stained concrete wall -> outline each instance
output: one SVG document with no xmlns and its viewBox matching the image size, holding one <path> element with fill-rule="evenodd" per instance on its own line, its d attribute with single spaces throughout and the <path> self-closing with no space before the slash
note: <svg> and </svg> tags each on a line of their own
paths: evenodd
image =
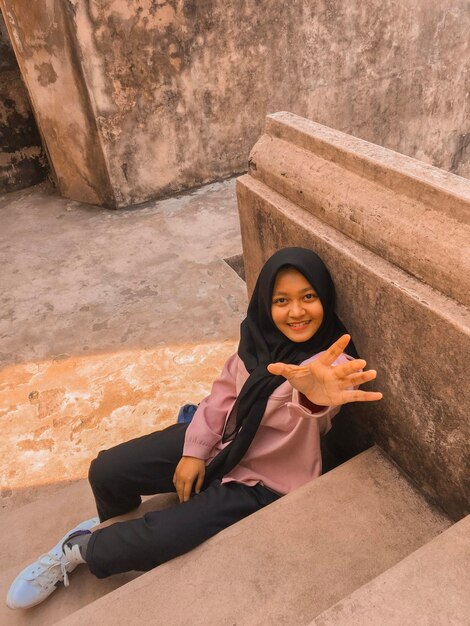
<svg viewBox="0 0 470 626">
<path fill-rule="evenodd" d="M 270 1 L 250 0 L 143 0 L 139 3 L 122 0 L 37 0 L 0 0 L 8 15 L 8 22 L 20 62 L 63 194 L 81 200 L 118 207 L 220 178 L 245 169 L 248 153 L 261 131 L 265 113 L 286 109 L 465 176 L 470 176 L 470 62 L 468 33 L 470 22 L 467 0 L 443 0 L 437 4 L 422 0 L 406 2 L 367 0 Z"/>
<path fill-rule="evenodd" d="M 371 434 L 428 496 L 439 503 L 455 520 L 469 513 L 470 475 L 470 424 L 468 418 L 468 382 L 470 378 L 470 314 L 465 304 L 469 297 L 470 185 L 469 181 L 285 112 L 268 118 L 266 130 L 251 152 L 249 174 L 238 179 L 238 197 L 248 289 L 252 289 L 261 265 L 275 250 L 293 244 L 315 249 L 329 265 L 337 288 L 339 313 L 369 367 L 378 370 L 378 381 L 371 387 L 383 390 L 384 398 L 378 403 L 355 404 L 348 407 L 347 416 L 356 426 L 357 436 L 351 428 L 351 448 Z"/>
<path fill-rule="evenodd" d="M 48 170 L 46 155 L 42 147 L 41 141 L 28 98 L 9 39 L 2 14 L 0 12 L 0 192 L 9 191 L 26 187 L 41 181 L 45 178 Z"/>
<path fill-rule="evenodd" d="M 21 71 L 28 89 L 34 111 L 54 170 L 57 183 L 62 194 L 68 197 L 91 203 L 113 206 L 115 202 L 102 152 L 94 114 L 90 104 L 90 96 L 84 83 L 79 51 L 70 32 L 68 14 L 72 4 L 58 0 L 43 0 L 33 3 L 24 1 L 4 2 L 0 0 L 0 4 Z"/>
</svg>

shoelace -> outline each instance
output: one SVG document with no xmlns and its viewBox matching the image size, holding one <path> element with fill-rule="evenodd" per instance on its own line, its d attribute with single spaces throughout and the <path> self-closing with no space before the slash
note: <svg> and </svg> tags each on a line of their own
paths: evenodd
<svg viewBox="0 0 470 626">
<path fill-rule="evenodd" d="M 43 588 L 47 588 L 52 584 L 54 585 L 62 579 L 65 587 L 69 586 L 69 580 L 67 570 L 67 561 L 50 553 L 45 554 L 41 555 L 37 561 L 37 566 L 32 570 L 30 575 L 24 577 L 28 581 L 38 585 Z M 43 567 L 45 571 L 40 571 Z"/>
</svg>

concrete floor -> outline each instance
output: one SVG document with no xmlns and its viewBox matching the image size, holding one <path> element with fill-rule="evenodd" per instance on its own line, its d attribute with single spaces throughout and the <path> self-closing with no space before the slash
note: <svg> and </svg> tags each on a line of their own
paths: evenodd
<svg viewBox="0 0 470 626">
<path fill-rule="evenodd" d="M 37 497 L 40 489 L 83 477 L 90 461 L 99 449 L 172 423 L 179 405 L 189 401 L 199 401 L 209 390 L 226 357 L 236 349 L 240 323 L 246 308 L 245 283 L 224 259 L 242 254 L 234 179 L 213 184 L 179 196 L 120 211 L 106 210 L 61 198 L 48 183 L 0 197 L 1 228 L 0 249 L 2 299 L 0 313 L 0 416 L 2 432 L 0 469 L 3 507 L 8 509 Z"/>
</svg>

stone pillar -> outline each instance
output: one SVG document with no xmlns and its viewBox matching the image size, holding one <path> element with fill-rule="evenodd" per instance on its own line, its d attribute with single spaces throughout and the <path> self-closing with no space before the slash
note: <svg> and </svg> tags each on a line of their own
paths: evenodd
<svg viewBox="0 0 470 626">
<path fill-rule="evenodd" d="M 315 249 L 330 267 L 337 289 L 337 308 L 360 353 L 379 374 L 374 386 L 384 392 L 384 399 L 378 403 L 352 405 L 347 409 L 359 426 L 367 424 L 375 439 L 428 496 L 436 501 L 455 519 L 469 513 L 470 425 L 468 418 L 468 395 L 470 375 L 470 315 L 467 307 L 470 301 L 470 181 L 383 148 L 288 113 L 278 113 L 268 117 L 265 132 L 251 151 L 249 173 L 238 180 L 238 198 L 248 287 L 251 291 L 260 266 L 275 250 L 294 244 Z"/>
<path fill-rule="evenodd" d="M 86 85 L 82 64 L 71 23 L 74 14 L 73 3 L 57 0 L 42 0 L 34 3 L 23 0 L 0 0 L 0 4 L 22 74 L 28 88 L 31 101 L 54 172 L 59 189 L 64 196 L 94 204 L 104 204 L 111 207 L 117 206 L 117 199 L 110 181 L 99 135 L 92 101 Z"/>
</svg>

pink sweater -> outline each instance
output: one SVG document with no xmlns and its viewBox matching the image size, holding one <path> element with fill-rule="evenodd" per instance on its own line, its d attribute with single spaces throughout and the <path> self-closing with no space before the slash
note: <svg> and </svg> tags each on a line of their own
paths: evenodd
<svg viewBox="0 0 470 626">
<path fill-rule="evenodd" d="M 300 403 L 299 393 L 285 380 L 269 398 L 261 424 L 249 449 L 239 464 L 223 478 L 222 482 L 236 481 L 251 486 L 260 482 L 267 487 L 281 494 L 285 494 L 321 475 L 320 437 L 331 429 L 331 420 L 339 412 L 339 407 L 325 407 L 314 413 Z M 226 444 L 220 442 L 226 420 L 237 396 L 249 375 L 239 355 L 235 354 L 226 361 L 221 375 L 214 383 L 210 394 L 200 404 L 186 432 L 183 455 L 204 459 L 207 464 Z M 335 365 L 350 359 L 348 355 L 343 354 L 336 360 Z M 309 362 L 320 355 L 315 355 L 303 363 Z"/>
</svg>

